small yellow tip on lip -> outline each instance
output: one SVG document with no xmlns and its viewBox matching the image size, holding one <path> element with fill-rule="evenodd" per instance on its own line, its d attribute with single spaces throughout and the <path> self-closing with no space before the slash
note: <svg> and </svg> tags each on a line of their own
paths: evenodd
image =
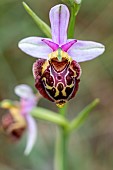
<svg viewBox="0 0 113 170">
<path fill-rule="evenodd" d="M 55 105 L 59 107 L 60 108 L 64 108 L 62 107 L 66 104 L 64 103 L 60 103 L 62 104 L 58 103 Z"/>
</svg>

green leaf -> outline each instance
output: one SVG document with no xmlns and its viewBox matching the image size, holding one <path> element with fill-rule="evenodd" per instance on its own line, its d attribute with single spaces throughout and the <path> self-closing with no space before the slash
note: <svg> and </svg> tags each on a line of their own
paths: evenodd
<svg viewBox="0 0 113 170">
<path fill-rule="evenodd" d="M 95 100 L 83 109 L 74 120 L 73 119 L 71 123 L 70 123 L 68 131 L 71 132 L 75 129 L 76 129 L 81 125 L 83 124 L 87 117 L 90 112 L 98 105 L 99 101 L 99 99 L 95 99 Z"/>
<path fill-rule="evenodd" d="M 46 109 L 39 107 L 34 108 L 31 112 L 31 115 L 36 118 L 47 121 L 54 123 L 65 128 L 67 128 L 69 123 L 68 122 L 62 115 L 58 115 L 60 114 L 54 112 L 47 109 Z"/>
<path fill-rule="evenodd" d="M 28 13 L 33 19 L 38 26 L 42 31 L 48 38 L 51 38 L 51 30 L 49 26 L 36 15 L 24 1 L 23 4 L 23 5 L 25 9 Z"/>
</svg>

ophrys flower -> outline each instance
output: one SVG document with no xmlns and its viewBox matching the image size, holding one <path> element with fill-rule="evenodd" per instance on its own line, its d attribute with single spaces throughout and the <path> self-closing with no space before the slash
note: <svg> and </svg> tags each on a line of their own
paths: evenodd
<svg viewBox="0 0 113 170">
<path fill-rule="evenodd" d="M 33 66 L 33 73 L 35 80 L 35 85 L 36 87 L 43 96 L 51 101 L 56 103 L 59 107 L 61 107 L 69 100 L 74 97 L 78 89 L 80 79 L 81 71 L 80 65 L 77 63 L 93 59 L 103 53 L 105 49 L 103 45 L 99 43 L 91 41 L 84 41 L 72 39 L 67 39 L 67 31 L 69 19 L 69 12 L 68 8 L 64 5 L 63 4 L 59 4 L 52 8 L 51 7 L 49 18 L 50 16 L 52 39 L 45 38 L 39 37 L 32 37 L 26 38 L 20 41 L 19 44 L 19 48 L 26 53 L 34 57 L 38 58 L 40 59 L 36 61 Z"/>
</svg>

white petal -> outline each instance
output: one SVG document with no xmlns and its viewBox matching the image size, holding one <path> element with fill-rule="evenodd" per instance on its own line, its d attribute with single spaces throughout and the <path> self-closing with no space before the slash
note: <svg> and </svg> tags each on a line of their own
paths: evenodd
<svg viewBox="0 0 113 170">
<path fill-rule="evenodd" d="M 46 59 L 48 58 L 48 54 L 52 52 L 52 49 L 46 44 L 41 40 L 44 39 L 45 39 L 47 38 L 36 37 L 30 37 L 26 38 L 20 41 L 18 45 L 21 50 L 27 54 L 33 56 L 31 57 L 40 58 Z M 52 41 L 51 39 L 47 39 L 51 41 Z"/>
<path fill-rule="evenodd" d="M 22 98 L 30 98 L 28 97 L 33 98 L 36 96 L 33 94 L 32 88 L 29 86 L 25 84 L 20 84 L 22 85 L 18 85 L 14 88 L 15 94 Z"/>
<path fill-rule="evenodd" d="M 68 51 L 68 53 L 74 60 L 78 62 L 82 62 L 94 59 L 95 58 L 102 54 L 105 50 L 105 48 L 103 44 L 91 41 L 87 41 L 77 40 L 77 42 L 72 46 L 71 47 Z M 70 41 L 69 39 L 68 41 Z"/>
<path fill-rule="evenodd" d="M 38 135 L 37 130 L 37 125 L 35 121 L 30 114 L 27 114 L 26 117 L 27 122 L 28 126 L 27 142 L 26 147 L 24 153 L 25 155 L 29 155 L 33 147 L 36 142 L 37 138 L 37 133 Z"/>
</svg>

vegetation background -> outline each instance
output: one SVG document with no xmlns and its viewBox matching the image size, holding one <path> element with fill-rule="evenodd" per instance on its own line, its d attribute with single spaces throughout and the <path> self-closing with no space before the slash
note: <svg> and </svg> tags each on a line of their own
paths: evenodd
<svg viewBox="0 0 113 170">
<path fill-rule="evenodd" d="M 96 59 L 85 63 L 80 63 L 83 71 L 79 90 L 76 97 L 69 102 L 68 115 L 69 119 L 71 119 L 77 115 L 86 105 L 96 98 L 100 98 L 100 104 L 89 116 L 85 123 L 71 136 L 69 143 L 68 155 L 69 159 L 69 169 L 74 170 L 113 170 L 113 56 L 112 52 L 113 48 L 113 1 L 109 0 L 105 1 L 91 0 L 83 0 L 80 11 L 77 17 L 75 33 L 75 38 L 83 40 L 91 40 L 103 43 L 106 47 L 106 51 L 103 55 Z M 44 36 L 42 32 L 38 29 L 36 25 L 24 9 L 20 0 L 0 0 L 0 99 L 9 98 L 15 100 L 17 98 L 13 91 L 13 89 L 17 84 L 26 83 L 30 85 L 34 88 L 34 80 L 32 74 L 32 65 L 35 59 L 26 55 L 18 49 L 18 42 L 25 37 L 32 36 Z M 26 157 L 23 154 L 26 141 L 25 135 L 21 141 L 16 144 L 12 143 L 2 134 L 0 134 L 0 170 L 53 170 L 53 163 L 54 147 L 56 128 L 53 124 L 41 121 L 38 121 L 39 134 L 37 142 L 30 156 Z M 30 7 L 45 21 L 49 24 L 48 13 L 51 7 L 62 2 L 59 0 L 34 0 L 30 1 L 26 0 Z M 56 111 L 57 107 L 52 103 L 43 98 L 39 103 L 40 106 Z M 2 110 L 0 116 L 4 114 Z"/>
</svg>

